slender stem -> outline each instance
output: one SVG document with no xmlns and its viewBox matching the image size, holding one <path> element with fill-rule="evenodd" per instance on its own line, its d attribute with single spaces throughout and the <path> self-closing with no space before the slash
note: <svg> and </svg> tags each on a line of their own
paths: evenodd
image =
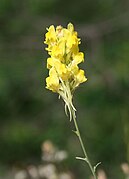
<svg viewBox="0 0 129 179">
<path fill-rule="evenodd" d="M 76 112 L 76 110 L 73 105 L 72 100 L 72 96 L 70 88 L 68 82 L 66 81 L 65 85 L 64 83 L 61 79 L 62 83 L 63 86 L 62 86 L 64 89 L 64 93 L 65 91 L 64 95 L 62 94 L 60 94 L 62 97 L 65 103 L 68 108 L 70 116 L 70 122 L 73 119 L 76 131 L 75 132 L 79 140 L 80 144 L 82 148 L 82 150 L 84 154 L 85 158 L 82 158 L 78 157 L 78 159 L 85 160 L 83 161 L 87 162 L 88 165 L 91 171 L 94 178 L 95 179 L 97 179 L 96 172 L 95 174 L 95 169 L 93 168 L 96 168 L 97 164 L 95 167 L 92 166 L 87 154 L 87 153 L 82 140 L 79 129 L 76 118 L 75 110 Z"/>
<path fill-rule="evenodd" d="M 76 133 L 82 148 L 85 158 L 85 160 L 89 166 L 90 169 L 93 175 L 94 179 L 97 179 L 97 177 L 93 167 L 89 159 L 85 148 L 81 137 L 79 129 L 76 118 L 75 114 L 75 110 L 73 113 L 73 119 L 76 130 Z"/>
</svg>

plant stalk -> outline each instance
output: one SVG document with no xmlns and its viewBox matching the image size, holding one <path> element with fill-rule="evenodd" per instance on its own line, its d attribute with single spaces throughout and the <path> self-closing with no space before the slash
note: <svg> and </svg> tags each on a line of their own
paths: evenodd
<svg viewBox="0 0 129 179">
<path fill-rule="evenodd" d="M 85 161 L 88 165 L 94 178 L 95 179 L 97 179 L 97 176 L 95 172 L 96 167 L 101 163 L 98 163 L 94 168 L 92 165 L 88 157 L 86 150 L 84 146 L 84 144 L 81 137 L 79 129 L 76 118 L 76 114 L 75 113 L 76 109 L 74 107 L 72 103 L 72 96 L 70 88 L 68 82 L 67 82 L 64 84 L 63 80 L 62 82 L 63 88 L 65 93 L 64 94 L 60 93 L 60 94 L 62 97 L 64 101 L 66 106 L 65 111 L 67 116 L 67 111 L 66 109 L 68 108 L 70 116 L 70 122 L 73 118 L 73 120 L 75 127 L 76 131 L 74 131 L 76 134 L 79 140 L 84 156 L 84 158 L 78 157 L 75 158 L 78 159 Z"/>
<path fill-rule="evenodd" d="M 81 137 L 79 129 L 76 118 L 75 113 L 75 111 L 73 111 L 73 119 L 76 131 L 75 132 L 79 140 L 82 150 L 84 154 L 85 158 L 81 158 L 79 157 L 76 159 L 84 160 L 88 165 L 94 178 L 95 179 L 97 179 L 97 174 L 96 176 L 95 170 L 90 161 L 87 154 L 86 150 L 84 146 L 84 144 Z"/>
</svg>

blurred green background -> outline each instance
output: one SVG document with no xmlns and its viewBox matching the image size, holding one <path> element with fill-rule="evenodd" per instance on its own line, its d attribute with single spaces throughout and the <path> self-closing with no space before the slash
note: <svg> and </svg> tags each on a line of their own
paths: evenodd
<svg viewBox="0 0 129 179">
<path fill-rule="evenodd" d="M 68 22 L 72 22 L 77 30 L 82 42 L 79 49 L 85 53 L 85 63 L 81 66 L 86 72 L 88 79 L 87 83 L 81 85 L 75 94 L 74 101 L 75 105 L 78 110 L 78 119 L 84 141 L 91 159 L 92 163 L 102 162 L 100 168 L 104 169 L 109 177 L 118 179 L 122 177 L 120 166 L 122 162 L 129 161 L 129 65 L 129 0 L 110 0 L 106 1 L 98 0 L 37 0 L 1 0 L 0 3 L 0 166 L 11 167 L 17 165 L 22 166 L 32 162 L 34 163 L 40 161 L 40 157 L 41 153 L 40 148 L 41 144 L 44 140 L 49 139 L 60 148 L 68 151 L 69 157 L 67 167 L 73 171 L 77 177 L 86 178 L 85 176 L 89 174 L 89 169 L 85 168 L 85 164 L 75 160 L 75 156 L 81 154 L 81 150 L 78 141 L 71 131 L 73 127 L 65 116 L 63 103 L 59 100 L 57 95 L 45 89 L 45 79 L 48 74 L 46 67 L 46 60 L 48 56 L 44 49 L 45 47 L 43 43 L 46 30 L 51 24 L 66 26 Z"/>
</svg>

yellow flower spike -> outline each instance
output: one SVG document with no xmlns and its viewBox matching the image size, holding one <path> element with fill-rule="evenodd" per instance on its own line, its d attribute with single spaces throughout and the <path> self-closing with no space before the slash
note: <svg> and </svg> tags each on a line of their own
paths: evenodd
<svg viewBox="0 0 129 179">
<path fill-rule="evenodd" d="M 48 28 L 48 31 L 45 36 L 45 44 L 49 45 L 48 46 L 47 49 L 48 53 L 50 56 L 47 60 L 47 67 L 49 70 L 49 76 L 46 80 L 46 88 L 54 92 L 57 92 L 61 96 L 65 103 L 70 115 L 70 121 L 75 115 L 75 109 L 72 103 L 73 93 L 77 86 L 82 83 L 86 81 L 86 78 L 84 74 L 84 71 L 79 69 L 78 64 L 79 64 L 84 61 L 84 54 L 81 52 L 79 52 L 79 46 L 80 40 L 77 36 L 77 32 L 73 30 L 75 29 L 74 28 L 73 24 L 69 23 L 66 29 L 61 26 L 57 26 L 56 29 L 53 25 Z"/>
<path fill-rule="evenodd" d="M 55 79 L 56 83 L 58 81 L 59 86 L 60 86 L 64 86 L 63 87 L 63 91 L 67 91 L 65 90 L 69 88 L 72 96 L 72 91 L 81 83 L 85 82 L 86 78 L 84 74 L 84 71 L 79 69 L 78 64 L 79 64 L 84 61 L 84 54 L 81 52 L 79 52 L 79 48 L 78 46 L 80 42 L 80 40 L 77 36 L 77 32 L 74 31 L 74 27 L 73 24 L 69 23 L 66 29 L 61 26 L 57 26 L 56 28 L 52 25 L 49 27 L 45 37 L 45 42 L 48 46 L 47 50 L 50 56 L 47 60 L 47 67 L 51 72 L 51 67 L 56 72 L 52 73 L 49 73 L 50 78 L 49 81 L 47 79 L 47 83 L 48 89 L 52 90 L 52 86 L 54 89 L 53 91 L 55 91 L 55 86 L 54 77 L 56 80 Z M 60 87 L 57 91 L 58 94 L 61 89 L 62 91 L 62 88 L 60 89 Z M 49 85 L 52 84 L 53 80 L 54 84 L 54 85 Z M 63 82 L 65 83 L 62 85 L 62 81 Z M 67 85 L 65 84 L 66 82 L 67 80 Z M 73 84 L 73 86 L 70 85 Z"/>
<path fill-rule="evenodd" d="M 81 137 L 76 118 L 76 110 L 73 104 L 73 94 L 75 90 L 79 85 L 87 80 L 86 76 L 85 78 L 84 70 L 80 69 L 78 65 L 82 62 L 84 61 L 84 54 L 81 52 L 79 52 L 79 45 L 81 42 L 79 38 L 77 37 L 77 33 L 78 32 L 74 31 L 74 27 L 73 24 L 69 23 L 66 28 L 61 27 L 63 26 L 57 26 L 56 28 L 52 25 L 47 29 L 48 31 L 45 36 L 45 42 L 43 42 L 49 46 L 45 49 L 49 52 L 47 53 L 51 56 L 47 59 L 47 67 L 49 70 L 49 75 L 46 79 L 46 88 L 52 91 L 53 92 L 60 94 L 59 95 L 63 100 L 65 104 L 65 111 L 67 116 L 68 114 L 70 121 L 74 120 L 73 121 L 75 127 L 75 131 L 74 131 L 78 138 L 84 155 L 84 157 L 77 157 L 75 158 L 86 162 L 88 165 L 92 173 L 94 179 L 97 179 L 96 171 L 96 167 L 99 165 L 92 166 L 89 159 Z"/>
<path fill-rule="evenodd" d="M 50 56 L 47 60 L 47 67 L 49 70 L 49 76 L 46 80 L 46 88 L 54 92 L 57 92 L 61 96 L 65 103 L 70 115 L 70 121 L 75 115 L 75 109 L 72 103 L 73 93 L 77 86 L 81 83 L 85 82 L 86 78 L 84 74 L 84 71 L 79 69 L 78 64 L 79 64 L 84 61 L 84 54 L 81 52 L 79 52 L 79 48 L 78 46 L 80 42 L 80 40 L 77 36 L 77 32 L 73 30 L 75 29 L 74 28 L 73 24 L 69 23 L 66 29 L 61 26 L 57 26 L 56 29 L 53 25 L 49 27 L 45 37 L 45 42 L 48 46 L 47 51 Z"/>
</svg>

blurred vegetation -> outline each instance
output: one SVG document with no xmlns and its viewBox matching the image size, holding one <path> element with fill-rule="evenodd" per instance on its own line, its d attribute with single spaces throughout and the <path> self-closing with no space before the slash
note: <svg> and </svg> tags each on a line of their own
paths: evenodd
<svg viewBox="0 0 129 179">
<path fill-rule="evenodd" d="M 98 0 L 85 0 L 79 1 L 73 0 L 69 1 L 53 0 L 30 0 L 26 1 L 14 0 L 1 0 L 0 3 L 0 67 L 0 164 L 9 166 L 18 165 L 25 165 L 30 162 L 40 160 L 40 146 L 42 142 L 47 139 L 51 140 L 61 148 L 69 151 L 70 156 L 68 162 L 68 166 L 75 172 L 77 176 L 87 176 L 85 165 L 75 161 L 73 157 L 81 152 L 81 150 L 75 137 L 71 131 L 72 126 L 67 119 L 63 110 L 63 106 L 56 95 L 51 93 L 45 89 L 45 79 L 47 75 L 46 62 L 47 55 L 44 49 L 43 41 L 46 28 L 51 24 L 57 25 L 60 24 L 66 26 L 69 21 L 74 24 L 82 40 L 81 50 L 85 52 L 85 62 L 81 67 L 87 71 L 88 82 L 80 87 L 75 94 L 75 101 L 78 111 L 78 118 L 83 137 L 86 144 L 93 163 L 102 162 L 101 168 L 104 168 L 109 178 L 121 178 L 120 166 L 122 162 L 129 161 L 129 81 L 128 69 L 129 63 L 129 25 L 128 21 L 129 17 L 129 1 L 111 0 L 106 1 Z"/>
</svg>

